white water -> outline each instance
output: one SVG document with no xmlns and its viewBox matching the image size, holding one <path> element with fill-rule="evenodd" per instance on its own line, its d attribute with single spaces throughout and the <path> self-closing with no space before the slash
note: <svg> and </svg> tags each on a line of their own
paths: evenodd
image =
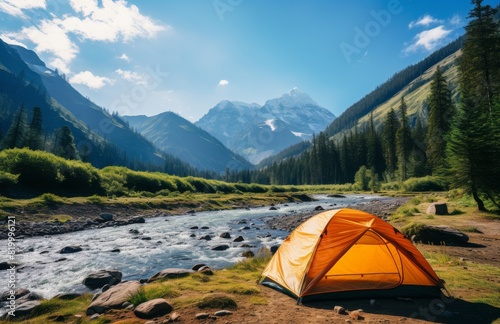
<svg viewBox="0 0 500 324">
<path fill-rule="evenodd" d="M 163 217 L 147 219 L 146 223 L 84 231 L 52 236 L 28 238 L 16 242 L 16 260 L 19 270 L 16 277 L 16 288 L 26 288 L 48 298 L 62 292 L 78 292 L 89 291 L 82 284 L 82 280 L 90 273 L 103 269 L 119 269 L 123 274 L 123 280 L 148 278 L 164 268 L 189 268 L 198 263 L 205 263 L 213 269 L 224 268 L 242 259 L 241 252 L 250 248 L 238 247 L 243 243 L 256 246 L 250 249 L 255 253 L 263 246 L 269 247 L 280 244 L 289 233 L 282 231 L 262 229 L 265 217 L 288 215 L 310 211 L 319 205 L 326 209 L 365 203 L 371 200 L 384 198 L 372 196 L 349 195 L 345 198 L 329 198 L 324 195 L 317 195 L 318 201 L 277 205 L 278 210 L 272 211 L 267 207 L 220 211 L 202 212 L 190 215 Z M 83 251 L 71 254 L 60 254 L 58 250 L 71 245 L 81 246 Z M 224 251 L 212 251 L 211 247 L 226 243 L 232 247 Z M 1 271 L 1 282 L 8 283 L 8 271 Z M 231 232 L 231 239 L 219 238 L 221 232 Z M 244 237 L 244 242 L 233 243 L 233 239 L 240 235 Z M 209 229 L 189 230 L 193 226 L 208 226 Z M 208 233 L 213 239 L 209 241 L 198 239 Z M 129 229 L 137 229 L 141 235 L 130 234 Z M 244 219 L 248 220 L 248 224 L 237 224 Z M 140 240 L 144 236 L 149 236 L 152 240 Z M 117 248 L 121 249 L 119 253 L 109 252 Z M 241 230 L 245 226 L 249 226 L 251 230 Z M 54 262 L 62 258 L 68 258 L 64 261 Z M 193 232 L 197 237 L 189 237 Z M 6 246 L 7 241 L 0 241 Z"/>
</svg>

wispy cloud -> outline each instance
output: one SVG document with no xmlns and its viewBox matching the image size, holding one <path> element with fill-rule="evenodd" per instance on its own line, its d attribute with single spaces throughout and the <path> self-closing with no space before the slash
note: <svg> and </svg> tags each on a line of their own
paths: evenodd
<svg viewBox="0 0 500 324">
<path fill-rule="evenodd" d="M 220 80 L 218 84 L 218 86 L 223 87 L 229 85 L 229 81 L 227 80 L 223 80 L 225 79 L 221 80 Z"/>
<path fill-rule="evenodd" d="M 423 31 L 419 33 L 414 37 L 414 41 L 402 51 L 406 54 L 410 54 L 422 49 L 429 51 L 433 50 L 445 40 L 447 35 L 451 34 L 451 30 L 447 29 L 442 25 L 439 26 L 432 29 Z"/>
<path fill-rule="evenodd" d="M 128 81 L 137 83 L 138 84 L 144 84 L 146 81 L 146 77 L 142 74 L 135 72 L 126 70 L 118 69 L 115 72 L 119 75 L 124 79 Z"/>
<path fill-rule="evenodd" d="M 24 10 L 39 9 L 37 8 L 46 9 L 46 1 L 44 0 L 4 0 L 0 2 L 0 10 L 10 15 L 22 18 L 27 18 L 26 14 L 22 11 Z"/>
<path fill-rule="evenodd" d="M 69 80 L 69 82 L 75 84 L 81 84 L 93 89 L 99 89 L 103 87 L 107 84 L 112 84 L 113 82 L 114 81 L 108 78 L 94 75 L 92 72 L 88 71 L 84 71 L 72 76 Z"/>
<path fill-rule="evenodd" d="M 158 24 L 148 17 L 141 14 L 137 6 L 128 4 L 126 0 L 70 0 L 70 5 L 75 14 L 65 14 L 64 16 L 41 20 L 38 26 L 23 27 L 20 32 L 6 33 L 7 37 L 21 41 L 26 40 L 35 44 L 35 50 L 39 53 L 48 53 L 53 59 L 48 62 L 50 66 L 58 69 L 65 74 L 70 72 L 70 64 L 79 52 L 78 42 L 91 41 L 114 42 L 128 42 L 136 38 L 153 38 L 161 31 L 170 30 L 170 26 Z M 8 0 L 4 3 L 25 3 L 17 6 L 18 9 L 29 8 L 45 7 L 45 1 L 39 0 Z M 125 60 L 129 57 L 123 54 L 120 58 Z"/>
<path fill-rule="evenodd" d="M 462 21 L 459 15 L 455 14 L 450 20 L 450 24 L 454 26 L 458 26 L 461 25 Z"/>
<path fill-rule="evenodd" d="M 408 26 L 410 29 L 419 26 L 427 27 L 430 26 L 432 24 L 439 24 L 443 22 L 444 21 L 435 18 L 428 14 L 425 14 L 425 15 L 421 17 L 417 20 L 415 21 L 411 21 Z"/>
<path fill-rule="evenodd" d="M 131 58 L 127 56 L 124 52 L 121 56 L 117 57 L 117 58 L 127 62 L 130 62 L 131 60 Z"/>
</svg>

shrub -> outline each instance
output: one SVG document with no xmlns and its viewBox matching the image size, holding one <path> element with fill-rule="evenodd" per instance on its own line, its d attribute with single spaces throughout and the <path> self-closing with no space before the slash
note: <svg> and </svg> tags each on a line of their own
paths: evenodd
<svg viewBox="0 0 500 324">
<path fill-rule="evenodd" d="M 128 299 L 129 302 L 135 306 L 137 306 L 144 302 L 148 301 L 148 300 L 144 287 L 140 287 L 136 293 L 135 294 L 131 294 L 129 298 Z"/>
<path fill-rule="evenodd" d="M 48 206 L 53 206 L 58 204 L 63 203 L 63 200 L 58 196 L 54 194 L 50 193 L 47 193 L 43 194 L 39 197 L 42 202 Z"/>
<path fill-rule="evenodd" d="M 407 180 L 403 183 L 403 189 L 408 192 L 436 191 L 444 191 L 448 190 L 448 183 L 442 178 L 434 176 L 425 176 L 427 177 L 415 178 L 411 178 Z"/>
</svg>

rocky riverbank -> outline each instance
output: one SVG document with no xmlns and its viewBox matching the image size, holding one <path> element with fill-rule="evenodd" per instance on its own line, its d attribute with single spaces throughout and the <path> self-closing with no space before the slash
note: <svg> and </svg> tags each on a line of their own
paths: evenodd
<svg viewBox="0 0 500 324">
<path fill-rule="evenodd" d="M 393 198 L 384 198 L 370 201 L 368 203 L 350 206 L 348 208 L 358 209 L 375 215 L 385 220 L 398 208 L 406 203 L 411 198 L 405 197 L 395 197 Z M 306 220 L 320 212 L 322 210 L 335 208 L 334 204 L 329 206 L 318 206 L 315 211 L 293 215 L 287 215 L 274 217 L 266 219 L 266 225 L 271 229 L 283 230 L 290 232 L 294 230 L 299 225 Z"/>
</svg>

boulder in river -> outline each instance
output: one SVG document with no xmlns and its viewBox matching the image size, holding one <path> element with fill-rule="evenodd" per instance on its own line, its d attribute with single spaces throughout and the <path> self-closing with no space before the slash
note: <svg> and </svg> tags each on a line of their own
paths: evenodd
<svg viewBox="0 0 500 324">
<path fill-rule="evenodd" d="M 79 246 L 67 246 L 63 248 L 59 251 L 59 253 L 64 254 L 70 253 L 74 253 L 82 251 L 82 248 Z"/>
<path fill-rule="evenodd" d="M 211 250 L 216 251 L 222 251 L 226 250 L 230 248 L 229 245 L 223 244 L 225 245 L 219 245 L 212 248 Z"/>
<path fill-rule="evenodd" d="M 244 238 L 241 236 L 236 237 L 233 241 L 234 242 L 240 242 L 244 241 Z"/>
<path fill-rule="evenodd" d="M 83 284 L 91 289 L 95 289 L 100 288 L 107 284 L 110 285 L 114 285 L 120 282 L 122 278 L 122 273 L 118 270 L 100 270 L 90 274 L 83 280 Z"/>
<path fill-rule="evenodd" d="M 220 234 L 219 237 L 227 239 L 230 239 L 231 237 L 230 233 L 228 232 L 224 232 Z"/>
</svg>

